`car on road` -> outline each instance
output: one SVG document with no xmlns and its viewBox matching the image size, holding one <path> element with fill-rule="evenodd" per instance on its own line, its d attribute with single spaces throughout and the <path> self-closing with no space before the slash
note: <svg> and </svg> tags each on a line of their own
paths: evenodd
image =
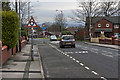
<svg viewBox="0 0 120 80">
<path fill-rule="evenodd" d="M 57 37 L 55 35 L 51 35 L 50 37 L 50 41 L 57 41 Z"/>
<path fill-rule="evenodd" d="M 75 40 L 73 35 L 62 35 L 62 36 L 59 43 L 61 49 L 62 48 L 66 46 L 70 46 L 75 48 Z"/>
</svg>

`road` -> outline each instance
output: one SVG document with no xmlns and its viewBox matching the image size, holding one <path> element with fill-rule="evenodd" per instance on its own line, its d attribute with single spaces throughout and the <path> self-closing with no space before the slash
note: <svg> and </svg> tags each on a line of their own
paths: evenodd
<svg viewBox="0 0 120 80">
<path fill-rule="evenodd" d="M 45 75 L 46 78 L 76 78 L 82 80 L 80 79 L 88 80 L 86 79 L 97 80 L 118 80 L 114 78 L 118 78 L 118 50 L 116 49 L 107 48 L 103 47 L 89 45 L 84 43 L 85 42 L 76 42 L 76 48 L 72 48 L 68 47 L 64 48 L 59 48 L 59 43 L 58 41 L 54 41 L 44 40 L 45 43 L 43 43 L 43 40 L 39 39 L 35 39 L 34 42 L 38 45 L 40 54 L 42 59 Z"/>
</svg>

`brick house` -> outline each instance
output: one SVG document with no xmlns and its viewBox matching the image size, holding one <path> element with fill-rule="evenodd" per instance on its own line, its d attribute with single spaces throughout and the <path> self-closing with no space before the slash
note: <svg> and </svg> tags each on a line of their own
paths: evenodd
<svg viewBox="0 0 120 80">
<path fill-rule="evenodd" d="M 104 32 L 105 37 L 111 38 L 113 36 L 119 37 L 120 35 L 120 16 L 113 16 L 111 17 L 98 17 L 92 18 L 91 34 L 93 38 L 94 36 L 95 38 L 98 37 L 100 37 L 102 31 L 103 32 Z"/>
</svg>

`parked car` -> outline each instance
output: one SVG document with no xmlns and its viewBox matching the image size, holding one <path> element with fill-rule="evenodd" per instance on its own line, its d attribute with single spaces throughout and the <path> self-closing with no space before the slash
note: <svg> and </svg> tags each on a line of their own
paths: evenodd
<svg viewBox="0 0 120 80">
<path fill-rule="evenodd" d="M 55 35 L 51 35 L 50 37 L 50 41 L 57 41 L 57 37 Z"/>
<path fill-rule="evenodd" d="M 62 48 L 66 46 L 70 46 L 75 48 L 75 40 L 73 36 L 74 35 L 62 35 L 62 36 L 59 43 L 61 49 Z"/>
</svg>

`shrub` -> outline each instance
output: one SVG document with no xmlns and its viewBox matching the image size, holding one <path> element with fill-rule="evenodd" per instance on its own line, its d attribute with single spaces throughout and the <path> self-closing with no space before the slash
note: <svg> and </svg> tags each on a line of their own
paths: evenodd
<svg viewBox="0 0 120 80">
<path fill-rule="evenodd" d="M 63 30 L 62 35 L 71 35 L 73 34 L 69 31 L 64 31 Z"/>
<path fill-rule="evenodd" d="M 2 39 L 3 45 L 7 45 L 9 49 L 10 48 L 13 48 L 16 44 L 18 40 L 18 36 L 19 24 L 19 19 L 17 13 L 16 13 L 13 11 L 3 11 L 2 14 Z"/>
<path fill-rule="evenodd" d="M 21 29 L 21 34 L 22 38 L 23 36 L 27 37 L 27 29 L 23 27 Z"/>
</svg>

